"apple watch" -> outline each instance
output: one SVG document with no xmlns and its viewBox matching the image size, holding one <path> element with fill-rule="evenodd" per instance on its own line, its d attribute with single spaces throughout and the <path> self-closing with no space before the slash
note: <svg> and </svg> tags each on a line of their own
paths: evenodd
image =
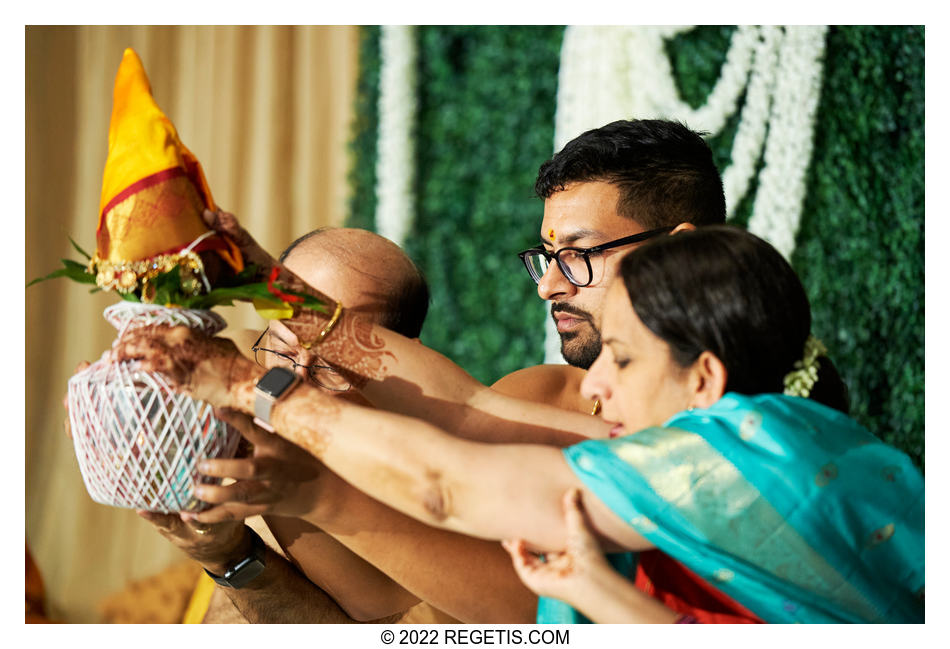
<svg viewBox="0 0 950 649">
<path fill-rule="evenodd" d="M 245 557 L 226 570 L 224 576 L 219 576 L 212 573 L 205 568 L 205 572 L 220 586 L 237 589 L 244 587 L 263 572 L 265 567 L 266 544 L 253 529 L 246 527 L 252 538 L 252 545 L 249 555 Z"/>
<path fill-rule="evenodd" d="M 292 370 L 282 367 L 271 368 L 261 378 L 255 386 L 254 423 L 271 432 L 275 432 L 270 422 L 272 408 L 277 401 L 291 391 L 294 386 L 299 382 L 299 378 Z"/>
</svg>

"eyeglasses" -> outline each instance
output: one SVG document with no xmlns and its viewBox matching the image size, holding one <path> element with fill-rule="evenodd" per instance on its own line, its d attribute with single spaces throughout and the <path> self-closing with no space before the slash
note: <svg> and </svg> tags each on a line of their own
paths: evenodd
<svg viewBox="0 0 950 649">
<path fill-rule="evenodd" d="M 523 251 L 518 254 L 535 283 L 539 283 L 552 261 L 556 259 L 559 269 L 569 282 L 578 287 L 585 287 L 592 283 L 595 269 L 592 265 L 591 256 L 600 261 L 598 270 L 602 270 L 603 257 L 598 254 L 612 248 L 640 242 L 661 234 L 669 233 L 673 228 L 667 227 L 643 232 L 587 248 L 565 247 L 551 253 L 541 245 Z"/>
<path fill-rule="evenodd" d="M 322 387 L 334 391 L 345 391 L 351 388 L 351 383 L 335 369 L 327 365 L 316 363 L 309 365 L 298 364 L 295 359 L 287 354 L 259 346 L 261 341 L 270 329 L 265 329 L 251 348 L 257 363 L 263 367 L 272 367 L 276 366 L 285 367 L 294 371 L 299 367 L 306 369 L 309 377 L 313 382 Z M 264 363 L 268 359 L 272 361 L 270 366 Z M 266 356 L 265 352 L 273 356 L 271 357 Z"/>
</svg>

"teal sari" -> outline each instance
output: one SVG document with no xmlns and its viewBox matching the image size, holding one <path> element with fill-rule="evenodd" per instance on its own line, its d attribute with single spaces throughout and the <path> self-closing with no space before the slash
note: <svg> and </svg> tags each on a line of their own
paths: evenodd
<svg viewBox="0 0 950 649">
<path fill-rule="evenodd" d="M 777 395 L 743 396 L 730 392 L 711 408 L 678 413 L 662 427 L 647 429 L 619 439 L 586 441 L 563 450 L 567 462 L 587 488 L 660 550 L 681 563 L 768 623 L 886 622 L 891 623 L 923 622 L 924 554 L 924 487 L 922 475 L 904 454 L 878 440 L 846 415 L 807 399 Z M 558 623 L 586 621 L 564 603 L 542 597 L 537 622 Z"/>
</svg>

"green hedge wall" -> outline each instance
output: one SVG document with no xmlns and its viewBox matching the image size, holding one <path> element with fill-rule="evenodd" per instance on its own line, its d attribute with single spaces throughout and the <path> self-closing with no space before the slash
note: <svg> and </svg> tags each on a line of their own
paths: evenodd
<svg viewBox="0 0 950 649">
<path fill-rule="evenodd" d="M 924 31 L 922 27 L 841 27 L 828 30 L 825 73 L 801 229 L 792 262 L 812 299 L 814 331 L 825 342 L 850 388 L 854 416 L 884 439 L 907 451 L 922 467 L 924 456 L 924 332 L 923 207 Z M 543 208 L 532 189 L 538 166 L 552 154 L 561 27 L 438 27 L 419 27 L 419 111 L 417 149 L 417 220 L 406 248 L 423 269 L 432 285 L 433 302 L 422 340 L 455 360 L 481 381 L 489 383 L 518 368 L 542 362 L 546 311 L 514 253 L 535 242 Z M 378 28 L 363 29 L 357 113 L 352 143 L 355 160 L 349 224 L 373 228 L 379 56 Z M 702 27 L 673 39 L 667 47 L 684 99 L 699 106 L 718 77 L 733 27 Z M 727 165 L 737 117 L 710 143 L 719 165 Z M 738 208 L 735 222 L 747 224 L 755 187 Z"/>
<path fill-rule="evenodd" d="M 378 129 L 379 76 L 381 61 L 379 27 L 369 26 L 360 28 L 359 49 L 359 69 L 350 144 L 351 162 L 348 180 L 351 189 L 348 203 L 347 226 L 375 230 L 375 212 L 377 204 L 375 189 L 376 181 L 376 152 Z"/>
<path fill-rule="evenodd" d="M 852 27 L 831 30 L 828 40 L 826 76 L 822 91 L 814 155 L 797 248 L 792 260 L 813 303 L 814 330 L 824 339 L 851 391 L 853 415 L 885 440 L 901 448 L 923 465 L 924 455 L 924 31 L 922 27 Z"/>
</svg>

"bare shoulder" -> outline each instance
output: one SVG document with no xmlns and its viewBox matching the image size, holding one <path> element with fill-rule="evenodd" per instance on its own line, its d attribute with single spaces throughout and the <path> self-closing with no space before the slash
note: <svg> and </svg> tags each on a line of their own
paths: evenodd
<svg viewBox="0 0 950 649">
<path fill-rule="evenodd" d="M 511 373 L 498 380 L 491 388 L 508 396 L 582 412 L 590 412 L 593 404 L 581 396 L 580 385 L 587 371 L 569 365 L 557 364 L 546 364 L 524 368 Z"/>
</svg>

